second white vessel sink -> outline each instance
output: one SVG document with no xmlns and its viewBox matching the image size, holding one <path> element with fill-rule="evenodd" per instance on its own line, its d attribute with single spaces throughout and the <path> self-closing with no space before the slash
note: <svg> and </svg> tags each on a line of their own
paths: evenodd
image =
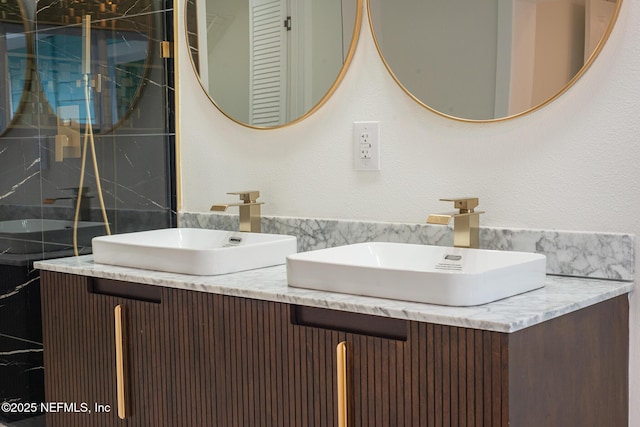
<svg viewBox="0 0 640 427">
<path fill-rule="evenodd" d="M 295 236 L 187 228 L 172 228 L 96 237 L 92 240 L 94 259 L 96 263 L 195 275 L 218 275 L 282 264 L 286 263 L 286 256 L 297 252 L 297 242 Z"/>
<path fill-rule="evenodd" d="M 546 257 L 541 254 L 432 246 L 411 244 L 374 242 L 349 245 L 295 254 L 287 257 L 287 277 L 289 286 L 359 295 L 454 306 L 480 305 L 539 288 L 544 287 L 546 270 Z"/>
</svg>

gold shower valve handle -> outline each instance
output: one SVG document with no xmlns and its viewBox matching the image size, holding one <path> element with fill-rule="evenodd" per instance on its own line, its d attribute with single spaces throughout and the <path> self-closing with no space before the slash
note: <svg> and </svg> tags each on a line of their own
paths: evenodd
<svg viewBox="0 0 640 427">
<path fill-rule="evenodd" d="M 479 205 L 479 199 L 476 197 L 466 197 L 464 198 L 443 198 L 439 200 L 441 201 L 454 202 L 454 208 L 460 210 L 460 213 L 473 213 L 475 208 Z"/>
</svg>

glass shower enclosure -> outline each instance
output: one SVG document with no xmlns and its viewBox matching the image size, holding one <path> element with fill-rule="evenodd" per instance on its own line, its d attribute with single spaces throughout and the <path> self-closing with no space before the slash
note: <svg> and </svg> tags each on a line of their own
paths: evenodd
<svg viewBox="0 0 640 427">
<path fill-rule="evenodd" d="M 160 56 L 160 43 L 173 40 L 173 2 L 169 0 L 5 0 L 0 5 L 0 402 L 44 402 L 39 275 L 32 265 L 36 260 L 91 254 L 91 238 L 101 235 L 175 226 L 174 88 L 172 59 Z M 42 417 L 32 413 L 0 412 L 0 425 L 9 425 L 34 416 L 34 426 Z"/>
</svg>

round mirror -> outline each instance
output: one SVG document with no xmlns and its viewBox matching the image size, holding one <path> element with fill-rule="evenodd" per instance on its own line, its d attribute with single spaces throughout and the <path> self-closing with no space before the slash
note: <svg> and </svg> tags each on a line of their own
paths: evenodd
<svg viewBox="0 0 640 427">
<path fill-rule="evenodd" d="M 153 50 L 152 37 L 151 0 L 63 0 L 38 0 L 36 16 L 37 31 L 36 36 L 36 62 L 39 80 L 48 103 L 58 119 L 58 126 L 82 129 L 90 121 L 95 133 L 109 133 L 126 118 L 139 98 L 145 84 Z"/>
<path fill-rule="evenodd" d="M 27 22 L 22 5 L 18 0 L 5 0 L 0 3 L 0 135 L 4 133 L 16 119 L 17 114 L 24 104 L 28 91 L 32 66 L 32 50 L 28 34 Z"/>
<path fill-rule="evenodd" d="M 417 102 L 441 115 L 465 121 L 496 121 L 528 113 L 550 102 L 571 86 L 594 60 L 607 38 L 618 15 L 621 0 L 479 0 L 471 2 L 460 0 L 368 0 L 369 20 L 379 52 L 388 70 L 399 85 Z"/>
<path fill-rule="evenodd" d="M 344 75 L 355 50 L 362 17 L 362 0 L 187 0 L 185 13 L 188 44 L 193 65 L 202 86 L 217 108 L 228 117 L 240 124 L 254 128 L 276 128 L 299 121 L 316 111 L 334 91 Z"/>
</svg>

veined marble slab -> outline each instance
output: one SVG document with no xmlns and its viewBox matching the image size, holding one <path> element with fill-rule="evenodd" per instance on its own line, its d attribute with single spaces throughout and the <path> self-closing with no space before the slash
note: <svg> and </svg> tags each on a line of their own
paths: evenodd
<svg viewBox="0 0 640 427">
<path fill-rule="evenodd" d="M 515 296 L 488 304 L 471 307 L 451 307 L 337 293 L 317 291 L 288 287 L 285 265 L 218 276 L 193 276 L 95 264 L 92 255 L 35 262 L 35 268 L 58 272 L 154 285 L 240 297 L 303 305 L 461 327 L 503 332 L 514 332 L 597 303 L 632 291 L 633 283 L 619 281 L 547 276 L 544 288 Z"/>
<path fill-rule="evenodd" d="M 635 278 L 635 236 L 631 234 L 582 232 L 546 230 L 495 228 L 483 227 L 480 231 L 481 248 L 541 253 L 547 255 L 547 274 L 568 276 L 631 281 Z M 302 252 L 336 246 L 373 241 L 425 244 L 447 246 L 453 246 L 453 227 L 424 224 L 410 224 L 285 217 L 263 217 L 261 225 L 264 233 L 295 235 L 298 241 L 298 251 Z M 179 227 L 209 228 L 224 230 L 238 230 L 238 216 L 231 214 L 197 213 L 179 213 Z"/>
</svg>

